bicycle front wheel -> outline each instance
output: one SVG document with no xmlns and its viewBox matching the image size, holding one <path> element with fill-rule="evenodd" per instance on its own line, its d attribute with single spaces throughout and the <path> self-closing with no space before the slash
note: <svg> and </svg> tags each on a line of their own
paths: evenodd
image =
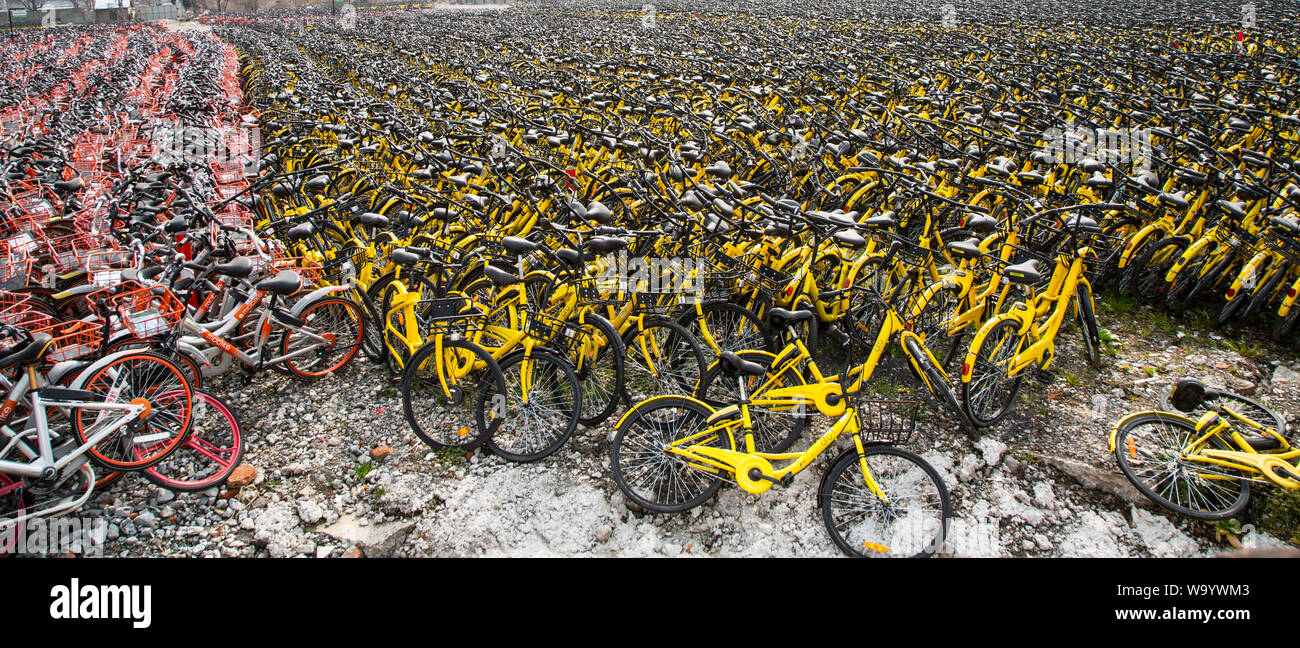
<svg viewBox="0 0 1300 648">
<path fill-rule="evenodd" d="M 100 403 L 125 405 L 138 398 L 149 401 L 150 412 L 145 423 L 132 422 L 106 437 L 88 450 L 91 458 L 112 470 L 128 471 L 145 469 L 157 463 L 179 447 L 190 430 L 192 411 L 192 388 L 179 367 L 163 357 L 148 353 L 137 353 L 117 358 L 84 377 L 76 387 L 100 395 Z M 77 408 L 74 420 L 77 437 L 82 444 L 97 434 L 104 420 L 118 417 L 99 410 Z"/>
<path fill-rule="evenodd" d="M 317 379 L 330 375 L 346 366 L 360 349 L 365 332 L 365 317 L 359 307 L 351 301 L 330 298 L 322 300 L 306 308 L 299 317 L 303 322 L 302 328 L 287 329 L 282 336 L 281 355 L 300 354 L 284 361 L 284 365 L 294 376 L 309 380 Z"/>
<path fill-rule="evenodd" d="M 1116 433 L 1115 454 L 1122 472 L 1142 494 L 1168 510 L 1200 520 L 1219 520 L 1236 516 L 1247 506 L 1249 499 L 1249 483 L 1240 471 L 1190 459 L 1183 451 L 1191 441 L 1199 436 L 1194 422 L 1183 417 L 1160 412 L 1153 412 L 1129 418 Z M 1215 449 L 1231 449 L 1215 435 L 1204 443 Z"/>
<path fill-rule="evenodd" d="M 1020 387 L 1023 375 L 1010 376 L 1011 364 L 1022 345 L 1022 336 L 1019 330 L 1020 322 L 1013 320 L 1001 320 L 985 336 L 978 338 L 974 352 L 975 357 L 969 368 L 970 378 L 964 381 L 962 387 L 963 405 L 972 422 L 979 426 L 991 426 L 1009 412 Z"/>
<path fill-rule="evenodd" d="M 504 411 L 498 426 L 489 438 L 488 445 L 493 452 L 511 461 L 526 462 L 539 460 L 558 451 L 572 434 L 578 422 L 582 400 L 581 386 L 575 372 L 566 361 L 547 352 L 535 349 L 530 354 L 520 353 L 511 355 L 500 363 L 504 381 L 504 391 L 487 393 L 488 403 L 499 403 Z"/>
<path fill-rule="evenodd" d="M 232 409 L 221 399 L 207 392 L 195 390 L 193 394 L 193 422 L 190 433 L 179 448 L 145 471 L 145 478 L 158 486 L 180 492 L 196 492 L 223 484 L 242 459 L 244 444 L 240 425 Z"/>
<path fill-rule="evenodd" d="M 834 542 L 845 554 L 856 557 L 929 557 L 942 548 L 948 524 L 952 516 L 951 503 L 947 489 L 937 471 L 927 462 L 915 454 L 889 446 L 866 446 L 860 462 L 856 448 L 849 448 L 832 463 L 819 494 L 824 523 Z M 862 463 L 881 492 L 876 494 L 867 484 Z"/>
<path fill-rule="evenodd" d="M 403 375 L 400 387 L 405 417 L 417 437 L 434 449 L 457 448 L 468 450 L 479 446 L 490 437 L 504 414 L 506 388 L 500 367 L 490 354 L 477 345 L 467 341 L 444 338 L 439 352 L 435 341 L 426 342 L 412 357 Z M 472 369 L 481 363 L 482 369 Z"/>
</svg>

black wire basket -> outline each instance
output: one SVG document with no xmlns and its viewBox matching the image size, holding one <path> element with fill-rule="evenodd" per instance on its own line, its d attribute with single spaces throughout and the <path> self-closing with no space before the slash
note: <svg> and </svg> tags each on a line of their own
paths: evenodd
<svg viewBox="0 0 1300 648">
<path fill-rule="evenodd" d="M 904 400 L 869 399 L 855 402 L 863 441 L 901 445 L 909 443 L 914 433 L 917 421 L 921 413 L 920 401 Z"/>
</svg>

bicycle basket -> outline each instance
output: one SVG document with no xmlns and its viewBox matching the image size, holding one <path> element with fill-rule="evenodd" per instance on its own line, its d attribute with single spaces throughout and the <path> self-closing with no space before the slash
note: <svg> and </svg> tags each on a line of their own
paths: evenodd
<svg viewBox="0 0 1300 648">
<path fill-rule="evenodd" d="M 125 327 L 137 337 L 150 337 L 172 332 L 185 314 L 185 305 L 172 292 L 159 287 L 142 287 L 122 292 L 107 299 L 109 305 L 117 311 Z"/>
<path fill-rule="evenodd" d="M 906 444 L 911 440 L 921 408 L 919 401 L 905 400 L 872 400 L 855 401 L 863 440 L 899 445 Z"/>
<path fill-rule="evenodd" d="M 46 361 L 54 363 L 81 358 L 96 353 L 99 349 L 102 338 L 102 329 L 99 324 L 82 320 L 66 322 L 53 322 L 36 330 L 50 335 L 52 339 L 51 349 L 45 358 Z"/>
</svg>

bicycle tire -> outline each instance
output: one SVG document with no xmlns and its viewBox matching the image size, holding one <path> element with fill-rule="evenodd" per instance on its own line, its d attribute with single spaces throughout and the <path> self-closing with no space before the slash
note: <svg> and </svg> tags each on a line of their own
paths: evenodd
<svg viewBox="0 0 1300 648">
<path fill-rule="evenodd" d="M 134 471 L 150 467 L 178 448 L 189 432 L 192 406 L 192 389 L 177 366 L 166 358 L 150 353 L 132 353 L 115 359 L 99 368 L 93 374 L 80 376 L 75 386 L 80 389 L 103 394 L 106 402 L 126 403 L 137 397 L 150 400 L 152 416 L 141 432 L 152 434 L 166 434 L 170 442 L 150 445 L 151 453 L 141 457 L 139 447 L 134 443 L 121 449 L 120 458 L 107 456 L 100 448 L 108 449 L 115 441 L 120 444 L 128 443 L 135 433 L 129 425 L 88 450 L 88 455 L 96 462 L 111 470 Z M 83 444 L 87 444 L 87 432 L 95 423 L 87 422 L 88 410 L 77 408 L 73 421 L 77 438 Z M 155 403 L 160 395 L 171 395 L 166 401 Z"/>
<path fill-rule="evenodd" d="M 365 315 L 353 301 L 336 298 L 326 298 L 311 304 L 298 315 L 305 328 L 311 328 L 320 333 L 334 336 L 334 341 L 327 345 L 308 339 L 301 340 L 309 347 L 316 347 L 316 354 L 307 354 L 283 360 L 283 364 L 292 376 L 305 380 L 316 380 L 333 374 L 347 366 L 360 349 L 365 333 Z M 298 340 L 307 336 L 292 327 L 284 330 L 280 338 L 281 356 L 287 355 Z M 323 330 L 321 326 L 328 326 L 331 330 Z"/>
<path fill-rule="evenodd" d="M 767 410 L 751 407 L 750 414 L 754 429 L 755 451 L 776 453 L 785 451 L 798 439 L 808 422 L 810 415 L 778 410 Z M 727 375 L 720 362 L 714 362 L 708 369 L 702 381 L 701 399 L 712 406 L 722 407 L 738 403 L 740 399 L 736 377 Z M 769 371 L 775 355 L 767 351 L 749 350 L 737 352 L 744 359 L 768 367 L 769 372 L 763 376 L 750 378 L 751 388 L 771 379 L 775 388 L 808 384 L 795 368 L 788 368 L 779 374 L 774 375 Z M 744 450 L 743 439 L 736 439 L 737 450 Z M 764 394 L 751 392 L 748 396 L 752 399 L 760 398 Z"/>
<path fill-rule="evenodd" d="M 493 406 L 498 402 L 482 395 L 488 391 L 504 395 L 506 387 L 500 367 L 494 358 L 481 347 L 467 340 L 443 339 L 443 358 L 433 358 L 438 349 L 434 341 L 426 342 L 412 357 L 402 377 L 400 386 L 403 403 L 403 414 L 412 430 L 420 440 L 435 450 L 448 448 L 473 449 L 485 443 L 499 424 L 503 408 Z M 443 392 L 443 378 L 436 373 L 449 366 L 448 350 L 454 353 L 456 366 L 463 367 L 466 362 L 481 363 L 485 369 L 455 381 L 448 393 Z M 473 386 L 474 392 L 470 395 L 462 385 Z M 432 388 L 425 394 L 425 386 Z"/>
<path fill-rule="evenodd" d="M 238 418 L 231 407 L 223 400 L 205 391 L 193 390 L 194 403 L 191 431 L 180 447 L 162 460 L 144 471 L 144 477 L 155 485 L 177 492 L 195 492 L 222 485 L 240 463 L 244 453 L 244 440 Z"/>
<path fill-rule="evenodd" d="M 837 547 L 851 557 L 928 557 L 942 549 L 952 516 L 951 499 L 943 480 L 934 467 L 918 455 L 887 445 L 866 446 L 860 456 L 855 448 L 848 448 L 833 461 L 819 490 L 818 499 L 824 525 Z M 873 479 L 887 495 L 889 501 L 884 503 L 866 488 L 859 459 L 868 463 Z M 902 515 L 894 510 L 900 501 L 907 505 Z M 859 510 L 853 510 L 849 504 L 862 504 Z M 907 494 L 910 487 L 915 488 L 916 494 Z"/>
<path fill-rule="evenodd" d="M 610 450 L 611 472 L 614 481 L 625 497 L 644 509 L 662 513 L 681 512 L 697 507 L 715 495 L 723 483 L 717 476 L 691 467 L 682 456 L 663 452 L 673 440 L 685 437 L 702 428 L 714 411 L 699 403 L 687 398 L 669 396 L 657 399 L 652 405 L 643 404 L 632 411 L 616 428 Z M 726 448 L 734 447 L 730 439 L 714 436 L 703 441 L 710 445 Z"/>
<path fill-rule="evenodd" d="M 1019 321 L 1007 319 L 999 321 L 985 336 L 978 336 L 972 347 L 976 357 L 970 368 L 971 378 L 962 382 L 962 404 L 971 422 L 979 428 L 994 425 L 1010 411 L 1023 379 L 1023 374 L 1011 377 L 1000 371 L 994 371 L 998 364 L 1008 362 L 1023 345 L 1023 336 L 1019 331 Z M 1000 396 L 988 390 L 1001 388 L 1005 385 L 1005 395 Z M 994 408 L 985 407 L 986 403 L 996 406 Z"/>
<path fill-rule="evenodd" d="M 499 363 L 504 380 L 504 390 L 500 392 L 484 392 L 489 401 L 497 394 L 505 394 L 505 414 L 486 443 L 493 453 L 513 462 L 530 462 L 540 460 L 558 451 L 571 436 L 578 423 L 582 397 L 581 386 L 574 371 L 567 361 L 547 351 L 535 348 L 531 353 L 517 352 L 509 355 Z M 527 403 L 523 402 L 522 372 L 526 358 L 533 364 Z M 525 417 L 528 423 L 536 421 L 538 427 L 521 427 Z M 541 406 L 539 396 L 556 396 Z"/>
</svg>

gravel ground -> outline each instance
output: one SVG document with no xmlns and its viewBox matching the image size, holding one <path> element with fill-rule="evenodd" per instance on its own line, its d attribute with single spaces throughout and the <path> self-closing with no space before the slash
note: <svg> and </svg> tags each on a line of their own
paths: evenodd
<svg viewBox="0 0 1300 648">
<path fill-rule="evenodd" d="M 270 372 L 249 383 L 233 376 L 213 382 L 215 392 L 227 395 L 247 430 L 246 463 L 258 469 L 251 486 L 177 495 L 132 477 L 94 498 L 90 514 L 105 514 L 111 523 L 106 555 L 155 556 L 838 556 L 822 524 L 815 496 L 817 480 L 837 451 L 828 452 L 790 486 L 755 496 L 725 487 L 714 500 L 684 515 L 651 515 L 629 507 L 609 477 L 607 429 L 580 428 L 559 454 L 534 464 L 511 464 L 480 450 L 468 456 L 432 452 L 407 430 L 398 399 L 380 367 L 357 364 L 340 374 L 310 385 Z M 1300 409 L 1296 356 L 1266 347 L 1247 347 L 1167 322 L 1160 331 L 1141 312 L 1115 317 L 1102 312 L 1102 325 L 1117 337 L 1098 372 L 1085 367 L 1074 329 L 1066 329 L 1055 384 L 1028 384 L 1013 415 L 974 444 L 938 411 L 928 412 L 911 446 L 938 467 L 954 498 L 955 518 L 943 556 L 1203 556 L 1225 551 L 1206 526 L 1152 509 L 1120 474 L 1105 446 L 1110 422 L 1124 413 L 1156 406 L 1160 395 L 1177 377 L 1190 376 L 1249 392 L 1288 413 L 1294 426 Z M 1281 542 L 1260 532 L 1242 538 L 1246 546 L 1282 546 Z"/>
</svg>

